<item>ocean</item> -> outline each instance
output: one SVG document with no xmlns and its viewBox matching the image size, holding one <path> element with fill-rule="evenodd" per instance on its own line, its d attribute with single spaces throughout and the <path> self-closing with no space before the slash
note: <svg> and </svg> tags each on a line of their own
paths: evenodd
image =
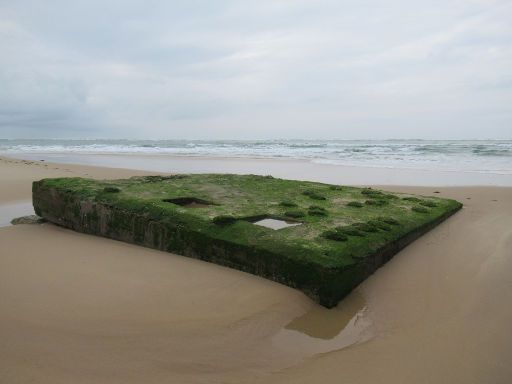
<svg viewBox="0 0 512 384">
<path fill-rule="evenodd" d="M 15 139 L 0 139 L 0 154 L 10 155 L 91 154 L 109 155 L 114 154 L 161 155 L 201 157 L 272 158 L 300 159 L 316 163 L 356 166 L 449 171 L 458 171 L 512 175 L 512 140 L 346 140 L 256 140 L 252 141 L 232 140 L 189 141 L 185 140 L 113 140 Z"/>
</svg>

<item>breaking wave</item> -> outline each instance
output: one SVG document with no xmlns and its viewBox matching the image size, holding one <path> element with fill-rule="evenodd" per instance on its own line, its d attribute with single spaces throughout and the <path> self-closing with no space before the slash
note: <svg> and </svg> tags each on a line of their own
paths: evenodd
<svg viewBox="0 0 512 384">
<path fill-rule="evenodd" d="M 25 153 L 124 154 L 232 157 L 305 159 L 310 161 L 322 163 L 379 167 L 450 170 L 512 174 L 512 140 L 478 140 L 474 141 L 460 140 L 374 140 L 261 140 L 101 140 L 65 140 L 61 139 L 31 140 L 0 139 L 0 153 L 6 154 Z"/>
</svg>

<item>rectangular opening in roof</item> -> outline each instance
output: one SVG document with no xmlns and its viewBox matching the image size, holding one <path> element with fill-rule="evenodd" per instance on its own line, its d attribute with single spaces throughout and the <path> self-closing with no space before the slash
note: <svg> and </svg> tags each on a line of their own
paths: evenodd
<svg viewBox="0 0 512 384">
<path fill-rule="evenodd" d="M 253 224 L 276 230 L 294 226 L 301 225 L 301 223 L 297 222 L 287 221 L 269 218 L 266 218 L 253 222 Z"/>
</svg>

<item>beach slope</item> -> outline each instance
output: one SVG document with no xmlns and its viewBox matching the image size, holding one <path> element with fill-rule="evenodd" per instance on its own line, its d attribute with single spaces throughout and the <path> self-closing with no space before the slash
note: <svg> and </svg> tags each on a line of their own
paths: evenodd
<svg viewBox="0 0 512 384">
<path fill-rule="evenodd" d="M 512 293 L 512 189 L 492 187 L 391 187 L 387 190 L 451 198 L 464 202 L 464 207 L 459 213 L 400 252 L 385 266 L 361 285 L 334 310 L 324 310 L 296 290 L 244 273 L 199 261 L 118 242 L 77 233 L 50 224 L 9 226 L 0 229 L 0 383 L 154 383 L 169 382 L 192 383 L 284 382 L 365 383 L 402 383 L 421 382 L 444 383 L 508 383 L 512 375 L 508 357 L 512 354 L 512 312 L 507 299 Z M 0 206 L 30 200 L 31 181 L 47 177 L 74 176 L 105 178 L 123 178 L 148 172 L 23 161 L 1 158 L 0 163 Z M 317 331 L 327 329 L 330 314 L 353 315 L 352 304 L 357 304 L 360 316 L 355 318 L 367 326 L 340 349 L 330 347 L 332 340 Z"/>
</svg>

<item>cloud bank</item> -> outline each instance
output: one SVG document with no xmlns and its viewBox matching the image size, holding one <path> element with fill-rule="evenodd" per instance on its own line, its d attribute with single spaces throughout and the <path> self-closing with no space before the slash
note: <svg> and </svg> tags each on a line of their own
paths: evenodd
<svg viewBox="0 0 512 384">
<path fill-rule="evenodd" d="M 17 1 L 0 1 L 0 137 L 221 139 L 294 138 L 348 139 L 389 138 L 511 138 L 512 132 L 512 6 L 511 1 L 455 0 L 419 2 L 400 0 L 382 1 L 286 0 L 235 1 L 53 1 Z"/>
</svg>

